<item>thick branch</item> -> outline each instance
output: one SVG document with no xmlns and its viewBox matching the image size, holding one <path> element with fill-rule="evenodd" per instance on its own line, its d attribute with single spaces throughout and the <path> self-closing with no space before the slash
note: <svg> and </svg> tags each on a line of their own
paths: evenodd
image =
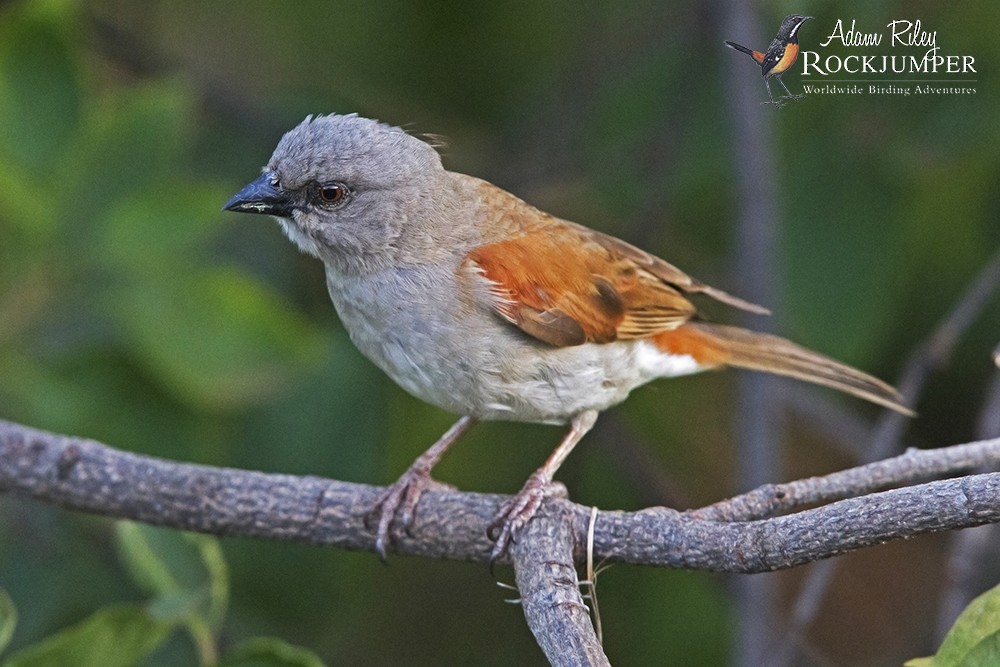
<svg viewBox="0 0 1000 667">
<path fill-rule="evenodd" d="M 364 518 L 375 502 L 379 488 L 306 476 L 300 477 L 173 462 L 116 450 L 91 440 L 56 435 L 0 420 L 0 491 L 31 498 L 85 512 L 199 532 L 326 544 L 350 550 L 374 550 L 374 535 L 364 526 Z M 499 506 L 500 496 L 428 492 L 420 507 L 412 538 L 401 541 L 398 552 L 441 558 L 487 561 L 492 546 L 484 531 Z"/>
<path fill-rule="evenodd" d="M 849 499 L 793 515 L 745 523 L 722 523 L 685 519 L 683 514 L 663 508 L 653 508 L 634 513 L 602 513 L 598 522 L 599 552 L 601 557 L 639 564 L 717 571 L 753 573 L 783 569 L 888 541 L 925 533 L 1000 522 L 1000 472 L 936 482 Z M 614 544 L 625 545 L 615 551 Z"/>
<path fill-rule="evenodd" d="M 119 451 L 93 441 L 51 434 L 0 420 L 0 491 L 81 511 L 207 533 L 299 541 L 356 550 L 374 550 L 374 538 L 363 522 L 378 492 L 377 487 L 321 479 L 176 463 Z M 729 523 L 697 519 L 667 508 L 652 508 L 636 512 L 600 512 L 594 528 L 594 559 L 729 572 L 757 572 L 786 568 L 878 543 L 924 533 L 1000 522 L 1000 472 L 936 482 L 849 499 L 792 515 L 756 521 Z M 431 490 L 422 498 L 412 533 L 394 545 L 399 554 L 487 562 L 491 548 L 485 532 L 504 496 Z M 1000 462 L 1000 439 L 920 453 L 951 462 L 936 468 L 941 473 L 955 472 L 972 464 Z M 590 515 L 589 508 L 556 499 L 573 513 L 577 564 L 584 562 L 583 545 Z M 991 452 L 974 461 L 953 454 L 970 448 Z"/>
</svg>

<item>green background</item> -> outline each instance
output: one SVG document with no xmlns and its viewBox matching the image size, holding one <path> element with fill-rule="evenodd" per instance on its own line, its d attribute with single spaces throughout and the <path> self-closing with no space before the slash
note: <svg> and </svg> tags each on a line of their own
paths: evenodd
<svg viewBox="0 0 1000 667">
<path fill-rule="evenodd" d="M 455 418 L 407 396 L 354 350 L 327 300 L 321 264 L 298 254 L 271 221 L 219 212 L 223 202 L 257 174 L 281 135 L 309 113 L 354 112 L 445 138 L 445 166 L 490 180 L 550 212 L 629 239 L 730 293 L 742 293 L 733 271 L 737 197 L 731 115 L 745 112 L 726 85 L 734 68 L 759 79 L 754 63 L 721 45 L 728 38 L 763 48 L 786 13 L 816 15 L 802 30 L 803 48 L 816 49 L 838 17 L 878 29 L 892 18 L 920 18 L 945 51 L 977 58 L 976 96 L 811 97 L 765 113 L 773 133 L 778 220 L 776 323 L 784 334 L 890 380 L 1000 245 L 999 6 L 994 2 L 760 2 L 761 35 L 722 35 L 723 3 L 562 2 L 137 2 L 44 0 L 0 5 L 0 417 L 55 431 L 90 437 L 124 449 L 180 460 L 384 484 L 393 481 Z M 268 634 L 308 648 L 331 664 L 543 664 L 519 610 L 481 565 L 355 554 L 298 545 L 229 539 L 221 541 L 233 583 L 222 643 Z M 736 373 L 720 373 L 655 384 L 637 391 L 575 452 L 559 475 L 577 501 L 612 510 L 662 503 L 697 507 L 737 492 L 733 421 Z M 108 604 L 143 600 L 116 553 L 113 523 L 0 497 L 0 581 L 20 611 L 12 648 L 24 647 Z M 947 537 L 936 535 L 846 556 L 807 641 L 834 664 L 889 664 L 932 651 L 937 587 Z M 615 664 L 725 665 L 734 639 L 726 579 L 712 575 L 617 566 L 601 575 L 600 597 L 606 649 Z M 993 370 L 988 356 L 1000 337 L 1000 304 L 994 299 L 920 398 L 905 444 L 934 447 L 971 440 Z M 468 490 L 514 492 L 561 435 L 552 427 L 489 423 L 475 428 L 436 470 L 436 477 Z M 810 418 L 783 410 L 780 481 L 844 468 L 864 442 L 839 442 Z M 866 424 L 879 413 L 861 402 L 810 391 L 808 398 Z M 194 648 L 179 636 L 149 659 L 155 665 L 190 665 Z M 785 608 L 803 576 L 795 571 L 776 574 Z M 804 82 L 795 70 L 785 78 L 793 92 Z"/>
</svg>

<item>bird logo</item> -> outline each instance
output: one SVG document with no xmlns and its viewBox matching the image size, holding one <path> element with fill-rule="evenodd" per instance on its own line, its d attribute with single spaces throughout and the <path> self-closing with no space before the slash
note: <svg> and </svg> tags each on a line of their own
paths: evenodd
<svg viewBox="0 0 1000 667">
<path fill-rule="evenodd" d="M 803 23 L 813 17 L 794 14 L 788 16 L 784 19 L 778 32 L 766 51 L 762 52 L 756 51 L 731 41 L 724 41 L 727 46 L 748 55 L 761 66 L 761 70 L 769 98 L 768 104 L 781 107 L 786 99 L 801 99 L 804 95 L 793 95 L 783 81 L 782 76 L 795 62 L 799 54 L 798 32 Z M 770 88 L 769 80 L 775 76 L 787 94 L 775 101 Z"/>
</svg>

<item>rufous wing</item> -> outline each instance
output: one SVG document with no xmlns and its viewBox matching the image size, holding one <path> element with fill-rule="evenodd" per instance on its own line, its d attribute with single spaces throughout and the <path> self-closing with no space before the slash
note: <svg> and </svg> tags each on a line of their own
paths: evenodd
<svg viewBox="0 0 1000 667">
<path fill-rule="evenodd" d="M 647 338 L 682 325 L 695 315 L 695 308 L 682 292 L 701 292 L 732 305 L 756 311 L 763 309 L 697 282 L 673 266 L 614 238 L 577 225 L 550 218 L 547 222 L 513 238 L 482 246 L 469 253 L 463 265 L 464 273 L 484 287 L 490 307 L 503 318 L 537 339 L 556 346 L 578 345 L 586 342 L 605 343 L 620 340 Z"/>
<path fill-rule="evenodd" d="M 701 293 L 718 301 L 742 310 L 758 314 L 771 314 L 767 308 L 744 300 L 694 279 L 678 268 L 658 257 L 642 250 L 622 240 L 590 229 L 574 223 L 565 223 L 609 251 L 633 262 L 637 267 L 646 271 L 662 281 L 687 293 Z"/>
<path fill-rule="evenodd" d="M 731 366 L 774 373 L 828 386 L 907 414 L 912 414 L 892 387 L 878 379 L 777 336 L 698 321 L 695 308 L 684 294 L 700 293 L 737 308 L 762 314 L 768 310 L 695 280 L 676 267 L 621 240 L 548 215 L 499 190 L 481 182 L 495 219 L 487 220 L 488 229 L 501 239 L 481 245 L 467 254 L 459 272 L 473 298 L 483 300 L 499 316 L 539 340 L 558 347 L 646 338 L 665 355 L 689 356 L 704 368 Z"/>
</svg>

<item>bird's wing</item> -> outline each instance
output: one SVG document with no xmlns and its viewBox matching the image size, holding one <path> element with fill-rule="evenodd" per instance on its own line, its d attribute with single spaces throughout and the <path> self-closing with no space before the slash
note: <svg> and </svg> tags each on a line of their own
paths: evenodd
<svg viewBox="0 0 1000 667">
<path fill-rule="evenodd" d="M 784 56 L 786 48 L 778 39 L 773 41 L 760 61 L 763 75 L 765 75 L 777 65 Z"/>
<path fill-rule="evenodd" d="M 660 280 L 681 290 L 686 293 L 700 293 L 713 298 L 718 301 L 739 309 L 758 314 L 770 314 L 768 309 L 735 296 L 694 279 L 678 268 L 664 260 L 615 237 L 598 232 L 574 223 L 564 223 L 575 228 L 612 252 L 622 255 Z"/>
<path fill-rule="evenodd" d="M 514 228 L 522 230 L 508 238 L 477 247 L 465 256 L 460 272 L 469 292 L 504 319 L 541 341 L 557 346 L 579 345 L 586 342 L 605 343 L 617 340 L 646 338 L 677 328 L 695 315 L 696 309 L 683 292 L 702 293 L 734 306 L 759 313 L 765 310 L 696 281 L 672 265 L 618 239 L 569 222 L 555 219 L 515 199 L 517 216 L 524 217 Z M 511 230 L 512 210 L 505 210 L 502 225 Z"/>
</svg>

